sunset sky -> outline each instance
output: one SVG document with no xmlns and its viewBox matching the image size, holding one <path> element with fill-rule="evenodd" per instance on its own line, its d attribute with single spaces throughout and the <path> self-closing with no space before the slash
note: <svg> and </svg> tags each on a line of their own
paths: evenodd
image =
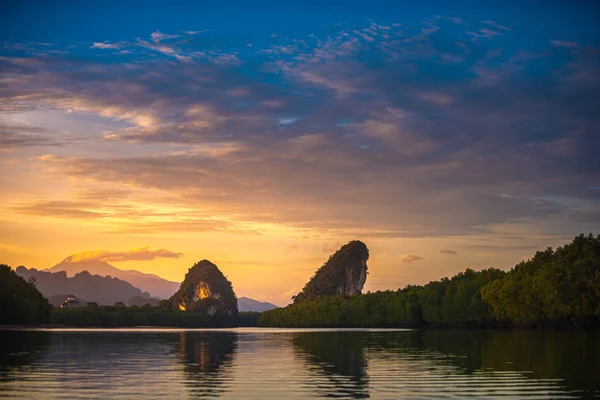
<svg viewBox="0 0 600 400">
<path fill-rule="evenodd" d="M 595 1 L 504 1 L 500 7 L 474 1 L 318 2 L 238 1 L 234 2 L 121 2 L 7 1 L 0 8 L 0 263 L 45 269 L 72 255 L 102 258 L 121 269 L 136 269 L 179 282 L 194 262 L 209 258 L 232 281 L 236 294 L 284 305 L 341 244 L 354 239 L 363 240 L 370 249 L 369 274 L 364 290 L 396 289 L 409 284 L 421 284 L 471 268 L 509 268 L 543 248 L 568 243 L 577 233 L 600 233 L 600 7 Z"/>
</svg>

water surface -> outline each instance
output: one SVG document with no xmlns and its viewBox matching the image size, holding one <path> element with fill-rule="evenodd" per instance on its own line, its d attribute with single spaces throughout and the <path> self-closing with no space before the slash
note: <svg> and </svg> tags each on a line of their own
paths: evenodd
<svg viewBox="0 0 600 400">
<path fill-rule="evenodd" d="M 441 331 L 240 329 L 230 330 L 90 330 L 0 331 L 0 397 L 47 399 L 52 398 L 190 398 L 213 397 L 254 399 L 347 398 L 395 399 L 400 398 L 589 398 L 600 397 L 600 334 L 596 332 L 574 331 Z"/>
</svg>

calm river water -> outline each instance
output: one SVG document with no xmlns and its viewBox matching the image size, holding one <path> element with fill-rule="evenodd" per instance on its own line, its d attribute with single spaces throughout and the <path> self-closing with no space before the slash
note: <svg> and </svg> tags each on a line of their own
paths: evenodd
<svg viewBox="0 0 600 400">
<path fill-rule="evenodd" d="M 241 328 L 232 330 L 104 330 L 0 331 L 0 397 L 45 399 L 54 398 L 115 398 L 122 399 L 219 397 L 246 399 L 355 398 L 392 399 L 401 398 L 589 398 L 600 397 L 600 332 L 574 331 L 424 331 L 247 329 Z"/>
</svg>

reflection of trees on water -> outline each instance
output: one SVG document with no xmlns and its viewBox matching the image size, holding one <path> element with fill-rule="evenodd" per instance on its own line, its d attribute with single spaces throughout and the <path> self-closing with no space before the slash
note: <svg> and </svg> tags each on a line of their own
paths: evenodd
<svg viewBox="0 0 600 400">
<path fill-rule="evenodd" d="M 33 368 L 47 352 L 50 344 L 50 333 L 46 332 L 16 331 L 0 331 L 0 382 L 11 379 L 12 375 L 28 368 Z"/>
<path fill-rule="evenodd" d="M 528 378 L 539 379 L 552 379 L 569 391 L 583 391 L 582 397 L 592 397 L 600 394 L 600 352 L 600 332 L 577 330 L 532 330 L 518 331 L 514 330 L 498 331 L 455 331 L 442 330 L 438 331 L 420 331 L 401 333 L 380 332 L 369 335 L 368 348 L 375 354 L 387 355 L 394 353 L 405 355 L 415 355 L 439 364 L 457 366 L 457 373 L 469 375 L 476 373 L 516 372 L 525 374 Z"/>
<path fill-rule="evenodd" d="M 304 332 L 294 334 L 293 339 L 294 348 L 302 358 L 310 363 L 310 368 L 318 374 L 326 376 L 331 384 L 310 383 L 317 393 L 328 397 L 361 398 L 369 398 L 368 388 L 367 365 L 365 354 L 365 334 L 360 332 Z"/>
<path fill-rule="evenodd" d="M 569 390 L 583 390 L 585 395 L 600 394 L 600 382 L 597 378 L 600 374 L 600 332 L 577 330 L 526 330 L 522 331 L 508 330 L 506 331 L 473 331 L 455 332 L 433 331 L 423 333 L 423 348 L 433 350 L 449 355 L 449 359 L 465 373 L 471 373 L 478 370 L 500 372 L 516 371 L 526 373 L 530 378 L 564 380 L 562 385 Z"/>
<path fill-rule="evenodd" d="M 532 371 L 531 377 L 549 379 L 564 379 L 564 386 L 570 390 L 584 390 L 582 397 L 592 398 L 594 394 L 600 397 L 600 340 L 600 332 L 580 330 L 559 330 L 555 331 L 516 331 L 492 332 L 486 336 L 482 343 L 481 358 L 482 368 L 503 371 L 515 369 L 522 371 Z"/>
<path fill-rule="evenodd" d="M 577 396 L 592 398 L 600 392 L 600 332 L 584 331 L 447 331 L 378 332 L 310 332 L 294 333 L 290 342 L 287 333 L 282 340 L 260 337 L 270 346 L 292 346 L 297 359 L 308 365 L 310 376 L 303 384 L 317 395 L 332 397 L 367 398 L 383 387 L 387 390 L 406 390 L 409 395 L 424 393 L 410 390 L 423 388 L 410 380 L 452 376 L 459 383 L 461 373 L 468 384 L 479 382 L 490 390 L 510 389 L 512 376 L 517 377 L 533 393 L 537 381 L 556 380 L 544 385 L 578 392 Z M 8 382 L 33 371 L 36 376 L 50 371 L 52 379 L 58 381 L 64 390 L 101 390 L 103 394 L 116 393 L 123 389 L 119 384 L 129 385 L 133 381 L 142 381 L 159 370 L 162 381 L 139 388 L 166 395 L 178 388 L 192 397 L 217 396 L 228 391 L 233 382 L 232 364 L 238 348 L 238 334 L 230 332 L 115 333 L 107 332 L 22 332 L 0 331 L 0 396 L 10 390 Z M 247 339 L 243 349 L 248 357 L 263 357 L 259 347 L 247 348 Z M 47 389 L 44 384 L 32 382 L 31 395 Z M 450 381 L 448 395 L 456 394 Z M 494 381 L 497 376 L 506 377 L 505 381 Z M 180 387 L 182 369 L 185 387 Z M 86 373 L 73 376 L 73 371 Z M 504 382 L 495 388 L 495 382 Z"/>
<path fill-rule="evenodd" d="M 190 388 L 192 395 L 203 397 L 218 396 L 227 391 L 229 378 L 232 364 L 237 346 L 237 334 L 230 332 L 180 332 L 178 347 L 186 378 L 186 383 Z"/>
</svg>

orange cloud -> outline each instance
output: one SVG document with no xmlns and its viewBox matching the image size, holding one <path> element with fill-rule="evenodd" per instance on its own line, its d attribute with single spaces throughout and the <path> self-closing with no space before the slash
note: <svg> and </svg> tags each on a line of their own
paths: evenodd
<svg viewBox="0 0 600 400">
<path fill-rule="evenodd" d="M 447 249 L 442 249 L 444 250 L 440 250 L 440 253 L 448 255 L 456 255 L 459 253 L 455 250 Z"/>
<path fill-rule="evenodd" d="M 416 261 L 423 260 L 423 258 L 417 255 L 413 255 L 407 254 L 402 256 L 401 261 L 404 264 L 408 264 Z"/>
<path fill-rule="evenodd" d="M 153 260 L 156 258 L 180 258 L 183 253 L 178 253 L 165 249 L 151 250 L 147 247 L 135 248 L 128 251 L 114 252 L 106 250 L 87 251 L 74 254 L 68 257 L 65 261 L 73 262 L 88 261 L 146 261 Z"/>
</svg>

